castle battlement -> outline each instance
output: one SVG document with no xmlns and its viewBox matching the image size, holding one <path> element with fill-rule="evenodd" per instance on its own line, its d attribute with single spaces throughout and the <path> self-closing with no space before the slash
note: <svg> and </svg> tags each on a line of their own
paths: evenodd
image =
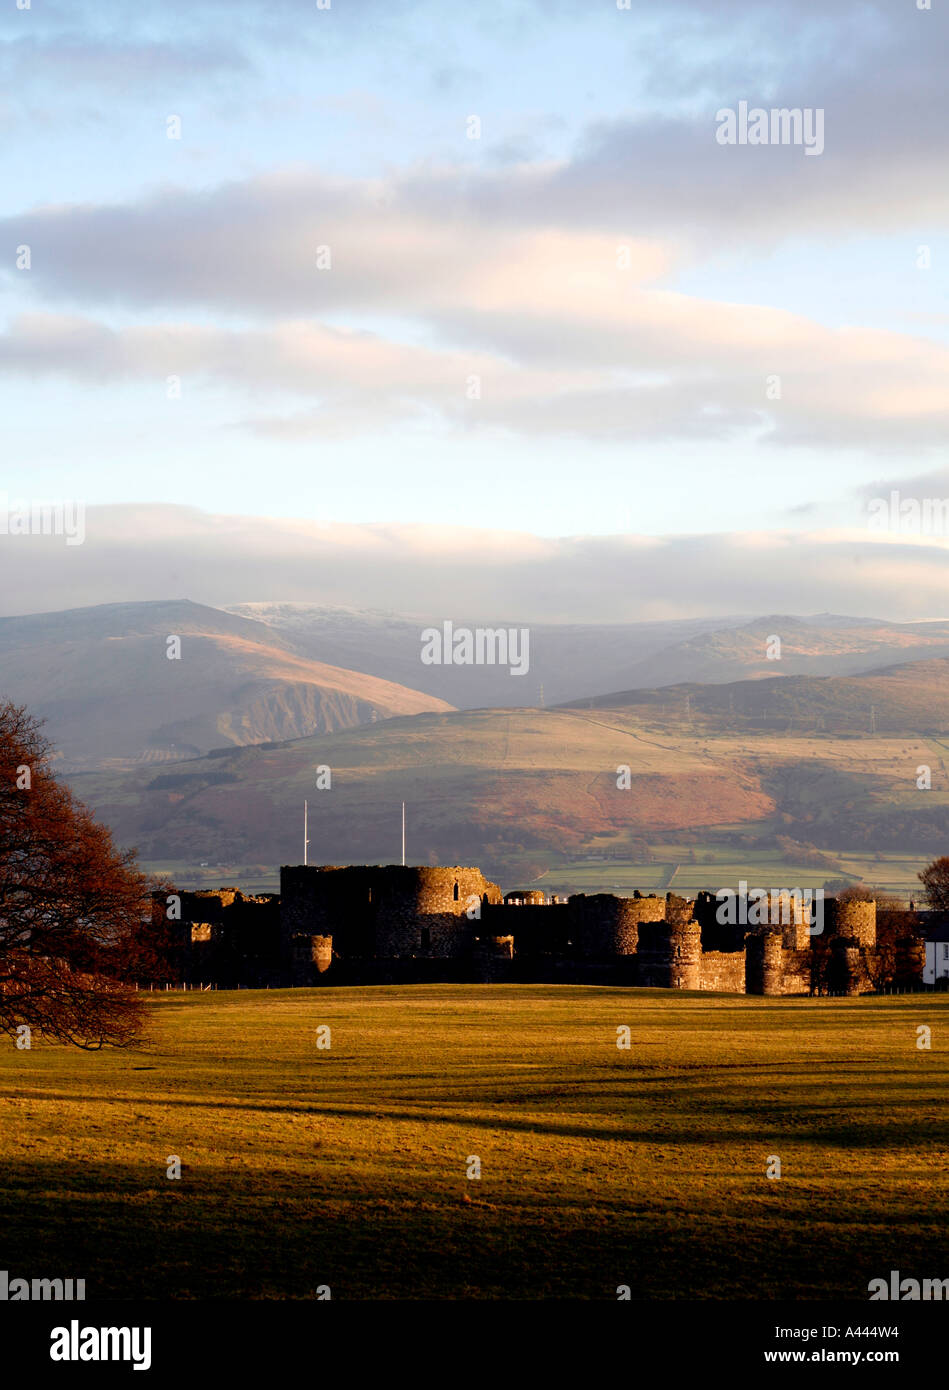
<svg viewBox="0 0 949 1390">
<path fill-rule="evenodd" d="M 289 865 L 281 868 L 279 897 L 246 898 L 236 889 L 181 894 L 189 979 L 210 979 L 224 971 L 227 984 L 311 985 L 323 982 L 493 979 L 619 983 L 685 990 L 713 990 L 766 995 L 862 992 L 922 975 L 920 938 L 908 925 L 898 940 L 878 941 L 876 902 L 848 899 L 828 900 L 821 923 L 812 922 L 809 907 L 795 894 L 771 895 L 764 926 L 723 920 L 715 893 L 699 893 L 693 901 L 674 894 L 622 897 L 603 892 L 550 898 L 540 889 L 514 889 L 505 894 L 475 866 L 385 866 Z"/>
</svg>

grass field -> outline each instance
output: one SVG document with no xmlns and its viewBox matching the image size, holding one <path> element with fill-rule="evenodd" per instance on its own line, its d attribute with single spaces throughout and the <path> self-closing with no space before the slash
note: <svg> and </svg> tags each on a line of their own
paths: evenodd
<svg viewBox="0 0 949 1390">
<path fill-rule="evenodd" d="M 945 1221 L 949 1189 L 949 996 L 779 1000 L 574 986 L 448 985 L 155 996 L 148 1040 L 137 1052 L 84 1054 L 59 1047 L 0 1048 L 0 1267 L 27 1277 L 86 1277 L 88 1297 L 307 1299 L 329 1284 L 334 1299 L 615 1297 L 618 1284 L 629 1284 L 634 1298 L 852 1298 L 865 1301 L 867 1281 L 894 1268 L 916 1277 L 949 1276 Z M 931 1050 L 916 1048 L 918 1025 L 932 1028 Z M 165 1177 L 171 1154 L 182 1159 L 182 1179 Z M 316 1029 L 331 1026 L 330 1050 L 318 1050 Z M 620 1025 L 631 1028 L 631 1049 L 615 1046 Z M 781 1159 L 781 1179 L 765 1177 L 770 1155 Z M 481 1159 L 481 1180 L 465 1176 L 472 1156 Z"/>
</svg>

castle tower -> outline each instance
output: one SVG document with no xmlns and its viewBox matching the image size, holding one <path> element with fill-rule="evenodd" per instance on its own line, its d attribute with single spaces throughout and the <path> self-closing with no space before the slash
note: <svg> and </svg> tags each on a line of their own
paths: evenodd
<svg viewBox="0 0 949 1390">
<path fill-rule="evenodd" d="M 324 970 L 334 951 L 341 959 L 445 958 L 463 956 L 471 950 L 483 907 L 501 903 L 500 888 L 484 878 L 479 869 L 466 866 L 423 867 L 391 866 L 286 866 L 281 869 L 281 935 L 285 970 L 294 984 L 306 984 Z"/>
<path fill-rule="evenodd" d="M 661 921 L 642 921 L 639 928 L 638 965 L 638 982 L 643 986 L 689 990 L 698 990 L 701 986 L 701 929 L 692 912 L 692 904 L 670 896 L 666 904 L 666 917 Z"/>
<path fill-rule="evenodd" d="M 622 898 L 610 894 L 578 895 L 569 898 L 570 938 L 578 955 L 590 958 L 601 958 L 635 955 L 638 948 L 640 924 L 663 921 L 666 914 L 666 900 L 655 896 Z"/>
<path fill-rule="evenodd" d="M 779 925 L 781 929 L 783 949 L 788 950 L 803 950 L 809 948 L 812 940 L 809 903 L 806 906 L 802 894 L 782 892 L 771 896 L 770 909 L 770 920 L 773 925 Z"/>
<path fill-rule="evenodd" d="M 782 933 L 769 927 L 749 933 L 745 940 L 745 992 L 752 995 L 775 996 L 783 993 L 784 975 L 784 951 Z"/>
<path fill-rule="evenodd" d="M 875 901 L 845 900 L 835 899 L 829 905 L 829 929 L 832 936 L 849 939 L 862 948 L 871 948 L 877 944 L 877 905 Z"/>
<path fill-rule="evenodd" d="M 479 936 L 474 943 L 473 962 L 475 978 L 483 983 L 510 978 L 510 965 L 515 953 L 513 935 L 488 934 Z"/>
<path fill-rule="evenodd" d="M 698 923 L 693 920 L 684 921 L 680 920 L 668 924 L 668 951 L 669 987 L 687 990 L 698 990 L 701 986 L 701 931 Z"/>
</svg>

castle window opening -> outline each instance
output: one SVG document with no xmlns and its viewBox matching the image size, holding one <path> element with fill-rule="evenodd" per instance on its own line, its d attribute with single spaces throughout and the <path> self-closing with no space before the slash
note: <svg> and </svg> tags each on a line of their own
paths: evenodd
<svg viewBox="0 0 949 1390">
<path fill-rule="evenodd" d="M 457 881 L 454 884 L 453 893 L 453 897 L 454 901 L 459 901 L 459 885 Z"/>
</svg>

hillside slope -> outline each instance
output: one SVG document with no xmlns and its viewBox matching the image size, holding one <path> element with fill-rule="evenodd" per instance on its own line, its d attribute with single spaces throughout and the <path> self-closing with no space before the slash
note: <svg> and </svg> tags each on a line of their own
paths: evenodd
<svg viewBox="0 0 949 1390">
<path fill-rule="evenodd" d="M 781 836 L 820 847 L 905 848 L 922 854 L 949 848 L 949 660 L 862 677 L 742 683 L 747 695 L 788 693 L 799 720 L 744 722 L 728 713 L 726 689 L 693 686 L 691 717 L 685 715 L 681 688 L 583 708 L 475 711 L 420 715 L 270 746 L 220 751 L 148 779 L 91 775 L 73 778 L 76 790 L 113 826 L 123 844 L 136 845 L 148 861 L 277 864 L 299 861 L 304 797 L 309 799 L 312 862 L 393 862 L 400 851 L 400 802 L 407 802 L 408 853 L 412 862 L 476 863 L 503 878 L 510 866 L 581 852 L 599 839 L 628 845 L 712 833 L 737 839 Z M 879 711 L 877 732 L 847 728 L 847 720 L 862 722 L 871 703 Z M 332 786 L 318 790 L 316 768 L 331 768 Z M 931 767 L 931 789 L 917 788 L 918 768 Z"/>
<path fill-rule="evenodd" d="M 186 601 L 112 605 L 0 620 L 0 696 L 23 703 L 47 721 L 47 733 L 59 751 L 58 767 L 69 770 L 193 757 L 221 744 L 243 745 L 341 729 L 392 717 L 451 708 L 441 700 L 393 683 L 321 662 L 297 651 L 292 641 L 271 627 Z M 167 659 L 168 639 L 180 638 L 181 659 Z"/>
<path fill-rule="evenodd" d="M 632 728 L 610 727 L 567 712 L 539 710 L 483 711 L 404 718 L 265 748 L 247 747 L 179 765 L 150 779 L 90 774 L 72 779 L 76 792 L 115 828 L 123 843 L 136 845 L 148 860 L 175 859 L 194 853 L 216 861 L 295 862 L 299 857 L 303 800 L 309 798 L 311 857 L 314 862 L 367 862 L 398 856 L 402 801 L 407 803 L 408 849 L 413 861 L 489 863 L 531 847 L 581 845 L 588 836 L 621 826 L 672 830 L 696 821 L 713 824 L 767 815 L 774 803 L 756 779 L 719 764 L 696 746 L 671 750 Z M 615 768 L 622 761 L 635 767 L 635 795 L 617 790 Z M 316 768 L 331 767 L 332 788 L 317 790 Z"/>
<path fill-rule="evenodd" d="M 718 683 L 783 675 L 827 676 L 865 673 L 896 664 L 949 656 L 949 623 L 935 622 L 904 624 L 826 615 L 808 619 L 785 615 L 770 615 L 747 622 L 689 636 L 662 651 L 656 658 L 634 662 L 629 669 L 628 689 L 687 682 Z M 774 637 L 780 638 L 780 660 L 769 659 L 768 651 Z"/>
<path fill-rule="evenodd" d="M 652 690 L 631 689 L 569 703 L 565 708 L 619 710 L 675 727 L 697 722 L 706 732 L 751 727 L 866 733 L 906 730 L 917 733 L 943 733 L 949 726 L 949 657 L 888 667 L 853 676 L 818 677 L 776 674 L 785 662 L 770 663 L 769 677 L 709 685 L 690 683 Z"/>
<path fill-rule="evenodd" d="M 227 611 L 268 625 L 313 657 L 421 689 L 459 708 L 516 707 L 563 704 L 608 691 L 657 688 L 685 682 L 722 683 L 784 675 L 846 675 L 928 658 L 949 657 L 949 622 L 902 624 L 836 615 L 703 618 L 601 625 L 595 623 L 552 625 L 435 612 L 425 619 L 380 611 L 326 607 L 303 602 L 234 604 Z M 528 627 L 530 634 L 530 672 L 514 679 L 504 668 L 484 666 L 422 666 L 419 660 L 421 629 L 440 623 L 452 616 L 455 626 Z M 767 658 L 768 638 L 781 637 L 781 662 Z"/>
</svg>

